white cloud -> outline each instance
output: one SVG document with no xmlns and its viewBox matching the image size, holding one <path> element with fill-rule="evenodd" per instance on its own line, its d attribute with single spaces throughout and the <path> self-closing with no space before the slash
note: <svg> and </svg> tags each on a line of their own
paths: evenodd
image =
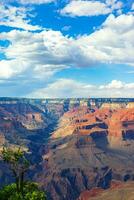
<svg viewBox="0 0 134 200">
<path fill-rule="evenodd" d="M 30 70 L 30 76 L 36 77 L 40 78 L 44 76 L 52 75 L 58 71 L 66 68 L 78 66 L 80 67 L 85 66 L 89 63 L 88 58 L 85 57 L 78 46 L 74 38 L 70 38 L 63 36 L 61 32 L 57 31 L 51 31 L 53 30 L 46 31 L 46 30 L 39 33 L 24 31 L 14 30 L 9 32 L 1 33 L 1 40 L 9 39 L 10 44 L 7 48 L 3 48 L 2 51 L 5 55 L 8 60 L 5 60 L 4 63 L 10 67 L 6 70 L 8 75 L 8 69 L 13 71 L 17 69 L 11 67 L 13 61 L 16 66 L 18 62 L 22 65 L 21 69 Z M 1 66 L 0 69 L 0 73 L 2 70 L 3 62 L 0 61 Z M 24 70 L 18 70 L 18 73 L 24 72 Z M 10 73 L 11 77 L 17 73 Z M 4 78 L 7 78 L 6 73 Z M 2 72 L 0 76 L 1 77 Z"/>
<path fill-rule="evenodd" d="M 102 25 L 100 29 L 89 35 L 79 37 L 77 44 L 79 43 L 79 46 L 81 46 L 81 50 L 89 57 L 90 57 L 99 62 L 106 63 L 126 64 L 134 66 L 134 58 L 133 54 L 134 50 L 134 42 L 133 38 L 134 32 L 134 16 L 132 15 L 121 15 L 117 17 L 116 17 L 112 14 L 111 14 Z"/>
<path fill-rule="evenodd" d="M 32 22 L 28 18 L 30 15 L 30 11 L 32 10 L 29 10 L 23 7 L 18 7 L 9 5 L 5 5 L 0 3 L 0 8 L 1 6 L 0 13 L 0 25 L 3 25 L 9 27 L 18 28 L 26 30 L 34 31 L 37 30 L 41 30 L 41 27 L 37 25 L 31 25 L 30 22 Z"/>
<path fill-rule="evenodd" d="M 17 76 L 16 75 L 21 73 L 25 70 L 27 65 L 26 64 L 24 61 L 20 60 L 19 59 L 17 63 L 16 60 L 11 60 L 9 61 L 3 60 L 1 61 L 0 62 L 0 78 L 4 79 L 5 78 L 7 79 L 13 76 Z"/>
<path fill-rule="evenodd" d="M 103 63 L 126 64 L 134 67 L 134 58 L 133 54 L 134 50 L 134 42 L 133 38 L 134 32 L 134 15 L 123 15 L 116 17 L 114 15 L 110 15 L 103 24 L 100 29 L 91 34 L 87 35 L 80 36 L 76 38 L 65 36 L 59 31 L 47 30 L 42 31 L 38 33 L 34 32 L 14 30 L 9 32 L 1 33 L 1 40 L 9 40 L 10 44 L 8 47 L 0 49 L 5 55 L 8 60 L 0 61 L 0 78 L 9 78 L 14 76 L 23 74 L 24 77 L 37 78 L 45 77 L 46 78 L 61 70 L 68 68 L 79 67 L 89 67 L 95 64 L 99 63 Z M 6 70 L 3 74 L 3 66 L 6 66 Z"/>
<path fill-rule="evenodd" d="M 88 96 L 95 97 L 134 97 L 133 91 L 134 87 L 134 83 L 122 83 L 121 81 L 115 80 L 114 80 L 110 83 L 106 85 L 102 85 L 98 86 L 96 85 L 92 85 L 85 83 L 80 82 L 70 79 L 60 79 L 48 85 L 47 87 L 40 89 L 37 90 L 28 95 L 30 97 L 49 98 L 67 98 L 72 97 L 76 98 L 81 97 L 90 97 Z"/>
<path fill-rule="evenodd" d="M 134 97 L 134 92 L 133 94 L 134 87 L 134 83 L 128 83 L 122 82 L 118 80 L 112 80 L 114 81 L 110 81 L 112 82 L 106 85 L 102 85 L 99 87 L 100 93 L 103 93 L 105 97 L 105 93 L 107 97 L 108 95 L 112 97 Z"/>
<path fill-rule="evenodd" d="M 117 34 L 121 33 L 125 33 L 124 34 L 130 31 L 133 31 L 134 29 L 133 27 L 134 23 L 134 16 L 132 15 L 127 15 L 123 14 L 117 17 L 115 17 L 112 13 L 103 24 L 104 29 L 106 27 L 107 27 L 111 29 L 113 29 L 113 31 L 119 33 Z"/>
<path fill-rule="evenodd" d="M 117 80 L 112 80 L 114 81 L 110 81 L 112 82 L 106 85 L 102 85 L 98 88 L 103 89 L 109 89 L 107 90 L 112 89 L 116 89 L 114 90 L 119 89 L 134 89 L 134 83 L 127 83 Z"/>
<path fill-rule="evenodd" d="M 2 48 L 1 50 L 5 55 L 8 60 L 6 60 L 0 61 L 0 78 L 10 78 L 16 75 L 21 74 L 27 78 L 29 75 L 29 78 L 36 78 L 41 79 L 47 78 L 51 76 L 58 71 L 69 67 L 68 63 L 72 64 L 71 53 L 71 47 L 69 47 L 69 43 L 71 43 L 71 42 L 68 38 L 64 38 L 60 32 L 50 31 L 43 31 L 39 33 L 36 33 L 25 31 L 14 30 L 9 32 L 1 33 L 1 39 L 3 40 L 7 39 L 10 41 L 10 45 L 6 48 Z"/>
<path fill-rule="evenodd" d="M 75 81 L 76 80 L 66 79 L 60 79 L 55 82 L 48 85 L 46 88 L 40 89 L 28 95 L 32 97 L 37 97 L 38 95 L 39 99 L 41 97 L 49 98 L 53 98 L 60 97 L 58 98 L 74 97 L 89 96 L 89 90 L 92 90 L 93 92 L 94 86 L 92 85 L 90 85 Z"/>
<path fill-rule="evenodd" d="M 113 80 L 112 82 L 106 85 L 104 85 L 100 86 L 100 89 L 121 89 L 126 86 L 122 83 L 122 82 L 117 80 Z"/>
<path fill-rule="evenodd" d="M 73 0 L 71 1 L 59 12 L 63 15 L 68 15 L 72 17 L 79 16 L 92 16 L 105 15 L 110 13 L 114 11 L 115 10 L 119 10 L 121 9 L 123 5 L 121 1 L 113 0 L 106 0 L 104 3 L 100 1 L 94 0 L 89 1 L 87 0 Z"/>
</svg>

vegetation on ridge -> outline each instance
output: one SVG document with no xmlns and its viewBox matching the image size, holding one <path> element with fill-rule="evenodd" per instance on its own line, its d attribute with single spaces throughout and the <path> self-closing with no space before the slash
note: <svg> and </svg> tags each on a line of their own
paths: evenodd
<svg viewBox="0 0 134 200">
<path fill-rule="evenodd" d="M 27 160 L 25 156 L 25 152 L 20 149 L 22 148 L 14 149 L 14 150 L 10 148 L 3 148 L 2 155 L 4 162 L 6 162 L 8 164 L 11 171 L 15 179 L 15 183 L 13 183 L 4 187 L 0 190 L 0 199 L 3 200 L 46 200 L 46 196 L 45 193 L 38 188 L 38 184 L 34 182 L 29 181 L 25 181 L 24 176 L 27 171 L 29 168 L 30 164 L 28 160 Z"/>
</svg>

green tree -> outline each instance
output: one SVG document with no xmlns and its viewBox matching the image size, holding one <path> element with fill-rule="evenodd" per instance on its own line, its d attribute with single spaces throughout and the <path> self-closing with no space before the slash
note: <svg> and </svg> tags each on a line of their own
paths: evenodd
<svg viewBox="0 0 134 200">
<path fill-rule="evenodd" d="M 18 193 L 22 193 L 23 195 L 24 181 L 24 175 L 27 170 L 28 170 L 29 166 L 29 162 L 26 158 L 24 152 L 25 151 L 22 151 L 20 147 L 18 149 L 14 149 L 14 150 L 10 148 L 3 148 L 2 154 L 3 158 L 4 161 L 9 164 L 9 166 L 12 172 L 15 179 L 16 187 Z"/>
<path fill-rule="evenodd" d="M 12 184 L 4 187 L 1 191 L 0 189 L 0 199 L 3 200 L 46 200 L 46 196 L 45 196 L 44 192 L 40 191 L 38 187 L 37 183 L 25 181 L 24 178 L 25 173 L 26 173 L 29 168 L 30 163 L 29 162 L 26 158 L 25 156 L 25 152 L 20 149 L 22 148 L 15 149 L 7 148 L 3 148 L 2 155 L 4 161 L 9 165 L 10 169 L 12 172 L 15 179 L 15 183 Z"/>
</svg>

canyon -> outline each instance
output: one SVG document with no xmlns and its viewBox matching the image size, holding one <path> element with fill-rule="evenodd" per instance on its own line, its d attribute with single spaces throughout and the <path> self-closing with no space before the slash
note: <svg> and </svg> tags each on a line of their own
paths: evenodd
<svg viewBox="0 0 134 200">
<path fill-rule="evenodd" d="M 103 196 L 107 199 L 108 193 L 115 193 L 115 197 L 120 190 L 122 190 L 126 192 L 132 189 L 134 177 L 134 157 L 133 153 L 134 149 L 134 99 L 48 99 L 16 99 L 0 98 L 0 152 L 4 145 L 14 148 L 20 145 L 27 151 L 27 156 L 31 163 L 31 165 L 27 177 L 39 183 L 40 187 L 47 192 L 48 200 L 81 200 L 104 199 Z M 13 180 L 7 167 L 0 157 L 0 187 L 11 182 Z"/>
</svg>

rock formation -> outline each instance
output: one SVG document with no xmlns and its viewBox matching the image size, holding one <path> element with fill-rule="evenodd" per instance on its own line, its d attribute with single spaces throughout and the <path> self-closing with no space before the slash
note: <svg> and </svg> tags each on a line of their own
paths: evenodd
<svg viewBox="0 0 134 200">
<path fill-rule="evenodd" d="M 134 158 L 133 154 L 134 146 L 134 108 L 103 108 L 92 110 L 85 106 L 82 106 L 71 110 L 63 115 L 56 130 L 51 137 L 48 147 L 43 156 L 42 171 L 37 179 L 43 188 L 47 188 L 48 194 L 50 200 L 76 200 L 81 192 L 87 190 L 92 191 L 92 189 L 97 187 L 96 192 L 102 191 L 102 189 L 106 189 L 110 187 L 113 179 L 122 181 L 133 180 L 134 168 Z"/>
<path fill-rule="evenodd" d="M 93 105 L 89 104 L 87 100 L 71 100 L 71 104 L 68 99 L 66 102 L 58 100 L 42 103 L 36 103 L 31 99 L 31 103 L 14 101 L 10 105 L 10 100 L 3 104 L 0 102 L 0 149 L 2 149 L 3 145 L 9 145 L 14 147 L 20 144 L 30 152 L 28 156 L 31 161 L 31 170 L 29 171 L 29 175 L 33 180 L 37 181 L 42 188 L 47 191 L 48 200 L 86 200 L 84 198 L 97 200 L 99 194 L 99 200 L 103 199 L 103 195 L 106 195 L 105 198 L 107 200 L 107 191 L 118 195 L 119 188 L 117 184 L 119 180 L 121 186 L 128 187 L 126 182 L 126 186 L 121 182 L 131 181 L 134 179 L 134 157 L 133 153 L 134 149 L 134 110 L 133 103 L 122 102 L 110 103 L 104 102 L 104 105 L 98 100 L 93 101 Z M 9 176 L 9 171 L 0 159 L 0 185 L 8 183 L 13 179 Z M 117 191 L 114 190 L 113 185 L 116 186 Z M 116 179 L 116 184 L 112 181 Z"/>
</svg>

